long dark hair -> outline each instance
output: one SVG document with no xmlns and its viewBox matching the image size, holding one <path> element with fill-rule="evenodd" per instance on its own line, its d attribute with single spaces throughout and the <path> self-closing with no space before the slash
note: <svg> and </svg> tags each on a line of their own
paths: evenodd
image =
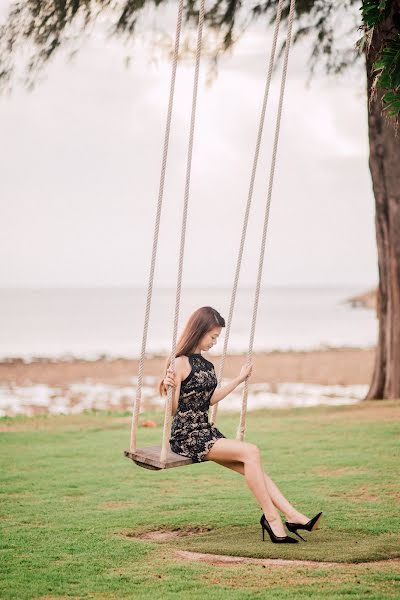
<svg viewBox="0 0 400 600">
<path fill-rule="evenodd" d="M 216 309 L 209 306 L 205 306 L 198 309 L 191 314 L 177 342 L 175 357 L 191 354 L 198 344 L 202 337 L 215 327 L 225 327 L 225 320 Z M 165 364 L 164 375 L 159 384 L 159 389 L 160 395 L 167 395 L 167 390 L 163 383 L 166 372 L 171 362 L 171 356 L 169 356 Z"/>
</svg>

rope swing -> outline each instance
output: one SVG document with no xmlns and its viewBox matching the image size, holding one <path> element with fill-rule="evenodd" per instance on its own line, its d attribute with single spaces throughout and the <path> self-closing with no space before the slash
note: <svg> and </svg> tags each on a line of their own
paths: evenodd
<svg viewBox="0 0 400 600">
<path fill-rule="evenodd" d="M 270 172 L 264 219 L 254 300 L 250 337 L 246 363 L 247 367 L 251 363 L 261 283 L 271 202 L 273 181 L 274 177 L 285 87 L 292 33 L 292 28 L 294 16 L 295 0 L 291 0 L 289 15 L 279 99 Z M 233 286 L 223 351 L 217 385 L 221 387 L 223 369 L 228 342 L 232 317 L 236 298 L 237 287 L 240 271 L 249 215 L 252 199 L 262 136 L 275 56 L 277 40 L 281 18 L 283 0 L 279 0 L 277 8 L 271 52 L 268 67 L 266 83 L 260 118 L 252 171 L 239 251 L 234 282 Z M 240 440 L 244 439 L 246 421 L 248 390 L 248 379 L 244 383 L 239 426 L 235 437 Z M 212 408 L 211 422 L 216 423 L 217 403 Z"/>
<path fill-rule="evenodd" d="M 165 409 L 162 445 L 150 446 L 137 450 L 137 432 L 140 409 L 142 384 L 156 259 L 168 153 L 182 21 L 184 0 L 179 0 L 174 52 L 165 132 L 158 199 L 155 222 L 150 270 L 147 293 L 142 341 L 138 372 L 138 379 L 131 426 L 130 449 L 123 453 L 141 467 L 156 470 L 192 464 L 192 460 L 171 451 L 169 447 L 169 441 L 172 407 L 173 387 L 168 385 Z M 224 342 L 217 382 L 217 388 L 221 385 L 235 303 L 251 205 L 264 125 L 273 68 L 275 60 L 276 47 L 282 11 L 283 0 L 278 1 L 271 51 L 268 63 L 266 82 L 259 123 L 247 201 L 244 217 Z M 204 17 L 205 0 L 201 0 L 200 4 L 197 35 L 196 59 L 194 77 L 189 138 L 187 156 L 186 176 L 181 231 L 171 355 L 171 368 L 175 370 L 175 358 L 181 294 L 183 266 L 194 136 Z M 249 344 L 246 365 L 251 363 L 265 251 L 273 184 L 276 162 L 285 87 L 294 16 L 295 0 L 291 0 L 279 98 L 263 225 Z M 248 391 L 248 381 L 245 379 L 240 417 L 236 438 L 243 441 L 245 432 Z M 212 408 L 211 422 L 215 424 L 217 412 L 217 403 Z"/>
</svg>

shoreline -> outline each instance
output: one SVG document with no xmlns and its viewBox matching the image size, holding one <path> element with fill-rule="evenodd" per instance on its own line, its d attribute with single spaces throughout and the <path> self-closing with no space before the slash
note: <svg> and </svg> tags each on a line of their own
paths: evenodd
<svg viewBox="0 0 400 600">
<path fill-rule="evenodd" d="M 251 383 L 280 382 L 293 382 L 312 383 L 324 385 L 342 385 L 367 384 L 371 381 L 375 354 L 375 348 L 339 347 L 314 350 L 279 350 L 253 353 L 253 373 L 250 379 Z M 137 375 L 139 360 L 132 358 L 122 358 L 102 357 L 92 360 L 77 358 L 62 361 L 58 358 L 40 357 L 28 362 L 21 358 L 11 357 L 5 360 L 0 360 L 0 383 L 12 383 L 16 385 L 26 385 L 32 383 L 47 383 L 51 385 L 59 385 L 89 379 L 94 382 L 121 385 L 130 385 L 133 376 Z M 246 353 L 230 353 L 225 359 L 224 378 L 230 379 L 238 374 L 247 357 Z M 146 375 L 161 377 L 167 355 L 153 355 L 146 358 L 144 371 Z M 204 356 L 213 362 L 218 376 L 221 354 L 204 353 Z"/>
<path fill-rule="evenodd" d="M 92 353 L 88 352 L 80 353 L 66 352 L 62 353 L 42 354 L 27 353 L 25 354 L 0 354 L 0 364 L 8 364 L 21 363 L 25 364 L 38 363 L 62 363 L 85 362 L 90 363 L 102 360 L 108 362 L 119 360 L 138 362 L 140 358 L 140 354 L 132 354 L 114 353 L 98 351 Z M 320 344 L 313 346 L 286 347 L 268 348 L 261 350 L 253 350 L 253 356 L 260 355 L 302 353 L 353 350 L 375 350 L 375 344 L 367 345 L 348 345 L 344 344 L 338 345 Z M 157 359 L 164 360 L 170 352 L 169 350 L 161 351 L 146 351 L 146 360 L 153 359 Z M 247 351 L 239 350 L 229 350 L 227 356 L 236 357 L 247 355 Z M 204 353 L 210 360 L 215 361 L 220 360 L 221 354 L 213 352 L 213 354 L 208 353 Z"/>
<path fill-rule="evenodd" d="M 33 362 L 25 363 L 21 358 L 0 363 L 0 417 L 35 416 L 42 414 L 77 414 L 87 411 L 116 411 L 131 412 L 135 401 L 139 361 L 135 359 L 116 359 L 102 358 L 92 361 L 77 359 L 66 361 L 42 358 Z M 327 350 L 253 353 L 254 368 L 248 387 L 248 409 L 302 407 L 324 404 L 355 404 L 366 396 L 373 370 L 375 349 L 367 348 L 336 348 Z M 143 376 L 141 412 L 164 410 L 165 398 L 160 398 L 158 386 L 167 357 L 146 358 Z M 222 386 L 238 375 L 247 358 L 247 353 L 226 356 Z M 243 382 L 223 400 L 219 410 L 240 411 Z M 221 356 L 203 353 L 214 365 L 218 377 Z"/>
</svg>

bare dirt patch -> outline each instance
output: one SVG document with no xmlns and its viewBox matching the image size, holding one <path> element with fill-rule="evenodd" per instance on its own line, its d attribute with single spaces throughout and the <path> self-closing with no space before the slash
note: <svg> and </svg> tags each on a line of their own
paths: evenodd
<svg viewBox="0 0 400 600">
<path fill-rule="evenodd" d="M 286 567 L 289 566 L 302 566 L 306 565 L 310 566 L 327 567 L 342 565 L 345 563 L 324 562 L 316 561 L 298 560 L 276 559 L 267 559 L 232 556 L 228 555 L 219 555 L 204 553 L 200 553 L 181 550 L 176 550 L 175 553 L 177 556 L 186 560 L 190 560 L 204 562 L 215 565 L 249 564 L 269 565 Z"/>
<path fill-rule="evenodd" d="M 323 467 L 312 470 L 316 475 L 326 477 L 333 477 L 350 474 L 357 474 L 368 473 L 368 470 L 363 467 L 347 467 L 329 468 Z"/>
<path fill-rule="evenodd" d="M 3 492 L 2 491 L 1 496 L 6 497 L 10 497 L 10 498 L 14 497 L 18 498 L 19 497 L 24 497 L 33 496 L 33 493 L 31 492 L 12 492 L 6 493 L 8 492 Z"/>
<path fill-rule="evenodd" d="M 40 595 L 39 600 L 68 600 L 68 596 L 62 596 L 56 595 L 58 596 L 50 595 L 44 595 L 46 596 L 41 596 Z"/>
<path fill-rule="evenodd" d="M 219 555 L 180 550 L 175 550 L 174 553 L 176 557 L 186 560 L 204 562 L 214 565 L 231 565 L 252 564 L 265 566 L 286 567 L 296 566 L 325 567 L 350 567 L 369 565 L 376 567 L 381 567 L 390 565 L 395 566 L 400 566 L 400 559 L 392 559 L 359 563 L 329 562 L 306 560 L 270 559 L 254 558 L 225 555 Z"/>
<path fill-rule="evenodd" d="M 174 539 L 181 537 L 201 534 L 210 532 L 213 528 L 204 526 L 193 526 L 195 527 L 177 528 L 170 530 L 162 529 L 140 532 L 129 530 L 125 530 L 117 534 L 129 538 L 143 540 L 162 541 Z"/>
<path fill-rule="evenodd" d="M 395 502 L 400 504 L 400 491 L 396 490 L 385 490 L 388 496 L 392 497 L 395 501 Z"/>
<path fill-rule="evenodd" d="M 343 498 L 352 502 L 358 503 L 371 502 L 376 502 L 381 501 L 382 497 L 372 493 L 368 486 L 362 486 L 350 490 L 333 492 L 329 495 L 333 496 Z"/>
</svg>

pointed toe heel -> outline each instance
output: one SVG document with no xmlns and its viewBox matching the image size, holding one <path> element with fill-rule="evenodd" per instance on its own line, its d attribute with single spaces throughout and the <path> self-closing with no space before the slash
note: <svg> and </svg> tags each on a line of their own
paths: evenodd
<svg viewBox="0 0 400 600">
<path fill-rule="evenodd" d="M 264 535 L 264 531 L 267 531 L 272 542 L 275 543 L 298 543 L 298 540 L 289 536 L 276 536 L 273 531 L 269 523 L 263 514 L 260 519 L 260 523 L 262 528 L 262 538 L 265 542 Z"/>
<path fill-rule="evenodd" d="M 306 541 L 296 530 L 301 529 L 311 531 L 319 529 L 319 524 L 321 520 L 322 516 L 322 512 L 320 512 L 316 515 L 305 524 L 287 522 L 286 520 L 285 524 L 288 530 L 298 536 L 302 540 Z"/>
</svg>

